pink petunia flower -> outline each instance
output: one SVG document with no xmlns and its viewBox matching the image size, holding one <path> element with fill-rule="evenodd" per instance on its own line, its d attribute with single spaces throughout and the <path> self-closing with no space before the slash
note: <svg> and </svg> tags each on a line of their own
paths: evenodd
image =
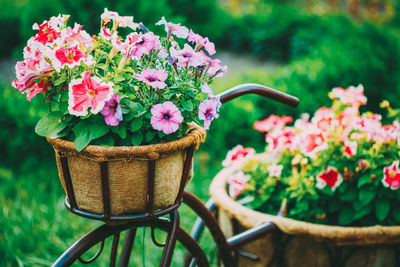
<svg viewBox="0 0 400 267">
<path fill-rule="evenodd" d="M 329 166 L 326 171 L 324 171 L 317 175 L 317 179 L 316 187 L 320 189 L 322 189 L 326 186 L 330 187 L 332 191 L 335 191 L 340 185 L 343 181 L 343 178 L 336 168 Z"/>
<path fill-rule="evenodd" d="M 248 182 L 250 178 L 249 176 L 244 174 L 244 172 L 240 171 L 231 176 L 228 180 L 229 188 L 229 194 L 233 199 L 237 198 L 240 194 L 247 186 L 247 182 Z"/>
<path fill-rule="evenodd" d="M 166 71 L 162 70 L 152 69 L 148 68 L 143 70 L 140 74 L 136 74 L 135 77 L 138 80 L 143 82 L 147 84 L 153 88 L 163 89 L 166 85 L 164 82 L 167 78 L 168 75 Z"/>
<path fill-rule="evenodd" d="M 385 187 L 389 187 L 393 190 L 399 189 L 400 187 L 400 178 L 399 161 L 395 161 L 389 166 L 384 167 L 383 171 L 384 175 L 382 181 L 382 182 Z"/>
<path fill-rule="evenodd" d="M 166 134 L 170 134 L 178 130 L 179 124 L 183 122 L 183 118 L 180 111 L 171 101 L 167 101 L 161 104 L 156 104 L 151 108 L 151 112 L 152 116 L 150 121 L 152 126 L 155 130 L 162 131 Z"/>
<path fill-rule="evenodd" d="M 201 87 L 201 92 L 208 95 L 209 98 L 213 98 L 214 96 L 214 94 L 212 90 L 209 86 L 208 83 L 204 83 Z"/>
<path fill-rule="evenodd" d="M 196 51 L 204 47 L 204 48 L 208 53 L 210 55 L 214 55 L 216 52 L 214 43 L 210 42 L 208 38 L 209 37 L 204 38 L 198 34 L 195 34 L 191 29 L 188 36 L 188 41 L 192 43 L 196 43 Z"/>
<path fill-rule="evenodd" d="M 78 45 L 81 50 L 84 51 L 89 47 L 93 45 L 93 40 L 92 38 L 86 31 L 82 30 L 83 26 L 76 23 L 75 22 L 74 28 L 69 27 L 61 30 L 61 38 L 63 43 L 68 47 L 74 47 L 72 46 Z"/>
<path fill-rule="evenodd" d="M 31 99 L 35 96 L 40 93 L 45 93 L 50 85 L 51 84 L 48 84 L 44 85 L 44 83 L 43 79 L 38 83 L 34 83 L 34 84 L 29 90 L 27 94 L 27 98 L 30 103 L 31 101 Z"/>
<path fill-rule="evenodd" d="M 84 62 L 87 57 L 87 55 L 83 53 L 83 52 L 77 45 L 73 47 L 61 48 L 54 50 L 54 54 L 51 55 L 50 58 L 52 60 L 52 64 L 58 73 L 59 72 L 66 66 L 70 67 L 68 68 L 72 68 L 75 66 L 79 66 L 82 61 Z"/>
<path fill-rule="evenodd" d="M 221 103 L 219 99 L 215 98 L 211 98 L 204 101 L 199 104 L 199 115 L 198 115 L 200 120 L 204 120 L 204 129 L 207 130 L 209 129 L 211 122 L 214 118 L 218 118 L 219 116 L 218 112 L 221 105 Z"/>
<path fill-rule="evenodd" d="M 158 50 L 162 47 L 158 36 L 156 36 L 151 32 L 144 34 L 138 34 L 135 32 L 129 34 L 126 38 L 121 51 L 129 59 L 140 59 L 144 54 L 149 55 L 154 49 Z"/>
<path fill-rule="evenodd" d="M 88 71 L 83 73 L 82 74 L 82 79 L 75 79 L 70 82 L 69 87 L 69 102 L 68 109 L 70 114 L 77 116 L 86 116 L 88 113 L 88 108 L 91 108 L 91 113 L 96 114 L 104 108 L 105 102 L 111 99 L 113 92 L 113 82 L 104 82 L 99 78 L 95 76 L 91 77 L 92 71 Z"/>
<path fill-rule="evenodd" d="M 185 44 L 183 49 L 181 50 L 177 50 L 173 47 L 170 48 L 170 52 L 171 56 L 172 57 L 177 59 L 177 65 L 181 67 L 191 66 L 196 67 L 202 64 L 203 64 L 202 55 L 198 53 L 191 47 L 187 44 Z"/>
<path fill-rule="evenodd" d="M 106 100 L 103 109 L 99 112 L 105 117 L 105 121 L 107 125 L 113 126 L 117 126 L 122 119 L 123 121 L 121 108 L 119 104 L 120 102 L 120 98 L 118 94 L 113 94 L 111 99 L 107 101 Z"/>
<path fill-rule="evenodd" d="M 56 17 L 52 17 L 49 21 L 44 21 L 40 26 L 36 23 L 34 24 L 32 28 L 39 31 L 34 37 L 34 40 L 43 44 L 44 45 L 49 43 L 51 44 L 61 36 L 60 30 L 59 30 L 58 26 L 60 26 L 58 22 L 54 23 L 56 21 Z"/>
<path fill-rule="evenodd" d="M 123 28 L 128 27 L 132 29 L 132 30 L 136 30 L 138 26 L 139 25 L 133 22 L 133 17 L 131 16 L 121 16 L 116 12 L 112 11 L 108 11 L 108 10 L 109 9 L 105 8 L 103 13 L 101 16 L 101 23 L 104 27 L 112 21 L 118 25 L 118 26 Z"/>
<path fill-rule="evenodd" d="M 157 22 L 156 25 L 164 25 L 165 29 L 165 30 L 167 33 L 168 40 L 172 33 L 173 34 L 178 37 L 181 38 L 187 38 L 189 32 L 187 28 L 178 24 L 176 24 L 169 22 L 166 21 L 164 16 L 163 16 L 160 21 Z"/>
<path fill-rule="evenodd" d="M 270 115 L 269 117 L 261 121 L 257 121 L 253 124 L 253 128 L 261 132 L 267 132 L 271 130 L 280 130 L 287 124 L 292 122 L 293 118 L 292 117 L 284 116 L 280 117 L 276 115 Z"/>
<path fill-rule="evenodd" d="M 364 89 L 362 85 L 358 85 L 357 87 L 351 86 L 350 87 L 346 89 L 339 87 L 337 87 L 332 90 L 330 95 L 334 98 L 339 99 L 343 104 L 357 107 L 362 105 L 366 105 L 367 99 L 364 95 Z"/>
<path fill-rule="evenodd" d="M 255 154 L 255 150 L 254 149 L 249 147 L 248 148 L 244 148 L 242 145 L 238 145 L 228 152 L 226 157 L 222 164 L 225 167 L 231 166 L 235 163 L 242 162 L 246 159 L 250 157 Z"/>
<path fill-rule="evenodd" d="M 12 82 L 12 86 L 19 90 L 22 94 L 27 91 L 34 85 L 35 81 L 41 78 L 48 76 L 52 70 L 52 66 L 44 59 L 41 53 L 37 49 L 36 56 L 27 58 L 23 61 L 18 61 L 15 67 L 17 79 Z"/>
<path fill-rule="evenodd" d="M 208 65 L 206 68 L 207 70 L 207 74 L 208 74 L 215 77 L 222 77 L 226 73 L 228 69 L 227 66 L 220 65 L 221 61 L 219 58 L 213 59 L 205 55 L 206 54 L 202 51 L 199 51 L 199 54 L 203 56 L 202 57 L 201 61 L 202 61 Z"/>
</svg>

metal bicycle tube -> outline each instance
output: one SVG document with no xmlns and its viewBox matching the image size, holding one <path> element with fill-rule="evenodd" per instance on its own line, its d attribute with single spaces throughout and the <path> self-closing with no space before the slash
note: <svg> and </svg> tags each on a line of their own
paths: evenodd
<svg viewBox="0 0 400 267">
<path fill-rule="evenodd" d="M 202 218 L 205 224 L 209 230 L 218 248 L 220 256 L 225 266 L 232 266 L 234 262 L 234 257 L 233 259 L 232 251 L 228 245 L 225 236 L 219 226 L 215 218 L 212 214 L 202 203 L 199 199 L 192 194 L 185 191 L 183 195 L 184 203 L 186 203 L 198 216 Z"/>
<path fill-rule="evenodd" d="M 61 155 L 61 153 L 58 153 L 58 156 L 61 164 L 64 181 L 65 182 L 66 192 L 68 197 L 68 201 L 72 209 L 76 209 L 77 207 L 76 201 L 73 188 L 70 172 L 68 164 L 67 157 Z"/>
<path fill-rule="evenodd" d="M 177 229 L 179 226 L 179 214 L 176 210 L 170 214 L 170 230 L 167 237 L 166 241 L 166 245 L 165 245 L 160 263 L 160 267 L 169 266 L 170 266 L 172 258 L 173 253 L 175 246 L 177 238 Z"/>
<path fill-rule="evenodd" d="M 114 236 L 112 246 L 110 260 L 109 266 L 111 267 L 115 267 L 117 254 L 118 245 L 119 243 L 120 233 L 115 233 Z"/>
<path fill-rule="evenodd" d="M 101 180 L 102 185 L 103 203 L 104 217 L 105 219 L 109 219 L 111 217 L 110 198 L 109 178 L 108 173 L 108 162 L 100 162 L 100 166 Z"/>
<path fill-rule="evenodd" d="M 122 250 L 119 261 L 118 267 L 124 267 L 128 266 L 130 258 L 131 253 L 135 239 L 137 229 L 136 228 L 132 228 L 127 231 L 124 242 Z"/>
</svg>

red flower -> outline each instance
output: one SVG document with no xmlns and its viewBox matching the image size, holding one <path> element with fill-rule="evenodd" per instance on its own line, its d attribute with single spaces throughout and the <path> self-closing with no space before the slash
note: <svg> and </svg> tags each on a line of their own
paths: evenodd
<svg viewBox="0 0 400 267">
<path fill-rule="evenodd" d="M 285 125 L 292 122 L 293 121 L 293 117 L 284 116 L 280 117 L 276 115 L 270 115 L 269 117 L 261 121 L 256 121 L 253 126 L 253 128 L 261 132 L 267 132 L 273 129 L 278 129 L 278 130 L 282 129 Z"/>
<path fill-rule="evenodd" d="M 382 180 L 382 182 L 385 187 L 389 187 L 393 190 L 400 188 L 400 178 L 399 161 L 394 161 L 390 166 L 386 166 L 383 170 L 384 176 Z"/>
<path fill-rule="evenodd" d="M 253 148 L 245 148 L 241 145 L 238 145 L 235 147 L 227 153 L 226 159 L 222 162 L 222 165 L 225 167 L 233 165 L 236 162 L 241 161 L 250 156 L 254 154 L 255 152 Z"/>
<path fill-rule="evenodd" d="M 327 170 L 318 174 L 317 179 L 316 187 L 322 189 L 327 185 L 330 187 L 332 191 L 335 191 L 338 186 L 342 183 L 343 179 L 342 175 L 340 174 L 336 168 L 332 167 L 328 167 Z"/>
</svg>

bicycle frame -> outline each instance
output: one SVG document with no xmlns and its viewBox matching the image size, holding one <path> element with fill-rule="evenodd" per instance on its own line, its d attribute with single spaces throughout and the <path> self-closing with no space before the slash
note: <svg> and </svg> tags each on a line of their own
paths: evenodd
<svg viewBox="0 0 400 267">
<path fill-rule="evenodd" d="M 219 256 L 224 266 L 235 266 L 235 251 L 240 247 L 278 229 L 273 223 L 267 223 L 243 232 L 227 239 L 219 226 L 217 221 L 212 212 L 216 204 L 211 198 L 205 206 L 197 197 L 190 193 L 182 190 L 177 200 L 178 206 L 183 202 L 189 206 L 199 217 L 196 221 L 192 229 L 191 235 L 185 232 L 179 225 L 179 214 L 177 209 L 173 209 L 165 211 L 161 211 L 159 216 L 149 216 L 144 219 L 141 217 L 127 216 L 125 222 L 123 217 L 117 218 L 119 225 L 115 225 L 105 224 L 80 239 L 61 255 L 53 265 L 54 267 L 69 266 L 77 260 L 85 264 L 93 263 L 103 251 L 105 239 L 113 235 L 113 240 L 110 259 L 110 266 L 115 266 L 116 262 L 120 233 L 127 230 L 118 266 L 128 266 L 132 248 L 135 240 L 136 229 L 140 227 L 150 227 L 152 230 L 152 239 L 154 244 L 164 248 L 160 264 L 160 266 L 170 266 L 172 256 L 176 241 L 178 240 L 188 249 L 188 253 L 185 259 L 184 266 L 193 266 L 197 264 L 200 266 L 209 266 L 207 258 L 203 251 L 198 244 L 201 235 L 205 227 L 208 228 L 217 246 Z M 299 102 L 297 98 L 262 85 L 254 84 L 244 84 L 225 91 L 218 95 L 222 103 L 225 103 L 240 96 L 250 94 L 255 94 L 263 96 L 293 107 L 297 106 Z M 93 258 L 89 260 L 82 260 L 81 257 L 84 253 L 98 243 L 101 243 L 100 248 Z M 165 244 L 160 244 L 155 240 L 154 233 L 155 227 L 168 233 Z M 80 214 L 69 206 L 66 200 L 66 207 L 76 214 L 86 217 L 93 218 L 90 214 Z M 169 213 L 169 219 L 159 217 Z"/>
</svg>

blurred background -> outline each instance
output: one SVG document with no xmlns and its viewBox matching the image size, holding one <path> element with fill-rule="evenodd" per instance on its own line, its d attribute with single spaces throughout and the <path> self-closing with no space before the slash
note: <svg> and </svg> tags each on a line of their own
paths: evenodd
<svg viewBox="0 0 400 267">
<path fill-rule="evenodd" d="M 105 0 L 0 0 L 0 239 L 0 266 L 48 266 L 82 235 L 100 225 L 100 223 L 77 217 L 63 207 L 64 194 L 58 180 L 53 151 L 45 140 L 34 133 L 34 125 L 46 112 L 46 106 L 39 97 L 33 99 L 31 104 L 10 85 L 15 76 L 14 66 L 17 61 L 22 59 L 22 50 L 29 38 L 35 34 L 31 26 L 59 13 L 71 15 L 71 21 L 84 25 L 84 29 L 91 34 L 97 34 L 100 26 L 100 16 L 105 7 L 122 15 L 133 15 L 136 22 L 141 21 L 150 28 L 164 15 L 168 21 L 179 22 L 216 43 L 217 55 L 229 69 L 225 77 L 213 83 L 212 87 L 219 92 L 241 83 L 252 82 L 263 84 L 299 97 L 302 103 L 296 110 L 256 96 L 244 97 L 222 107 L 219 119 L 214 121 L 208 134 L 208 138 L 195 157 L 195 177 L 187 188 L 205 201 L 208 197 L 208 186 L 213 177 L 220 169 L 227 150 L 238 144 L 254 147 L 261 152 L 265 145 L 264 136 L 252 129 L 253 122 L 273 114 L 297 116 L 305 112 L 312 113 L 319 106 L 330 103 L 327 93 L 334 87 L 363 84 L 368 98 L 367 108 L 379 112 L 379 103 L 384 99 L 391 101 L 395 107 L 399 107 L 400 91 L 400 2 L 395 0 L 178 0 L 115 0 L 110 3 Z M 159 250 L 146 241 L 151 232 L 139 231 L 139 236 L 131 262 L 133 266 L 155 266 L 161 257 Z M 202 243 L 215 266 L 216 259 L 215 248 L 207 235 Z M 183 207 L 181 213 L 182 224 L 187 227 L 194 221 L 195 216 Z M 174 254 L 174 267 L 182 262 L 184 252 L 180 247 Z M 108 266 L 107 257 L 102 257 L 93 266 Z"/>
</svg>

